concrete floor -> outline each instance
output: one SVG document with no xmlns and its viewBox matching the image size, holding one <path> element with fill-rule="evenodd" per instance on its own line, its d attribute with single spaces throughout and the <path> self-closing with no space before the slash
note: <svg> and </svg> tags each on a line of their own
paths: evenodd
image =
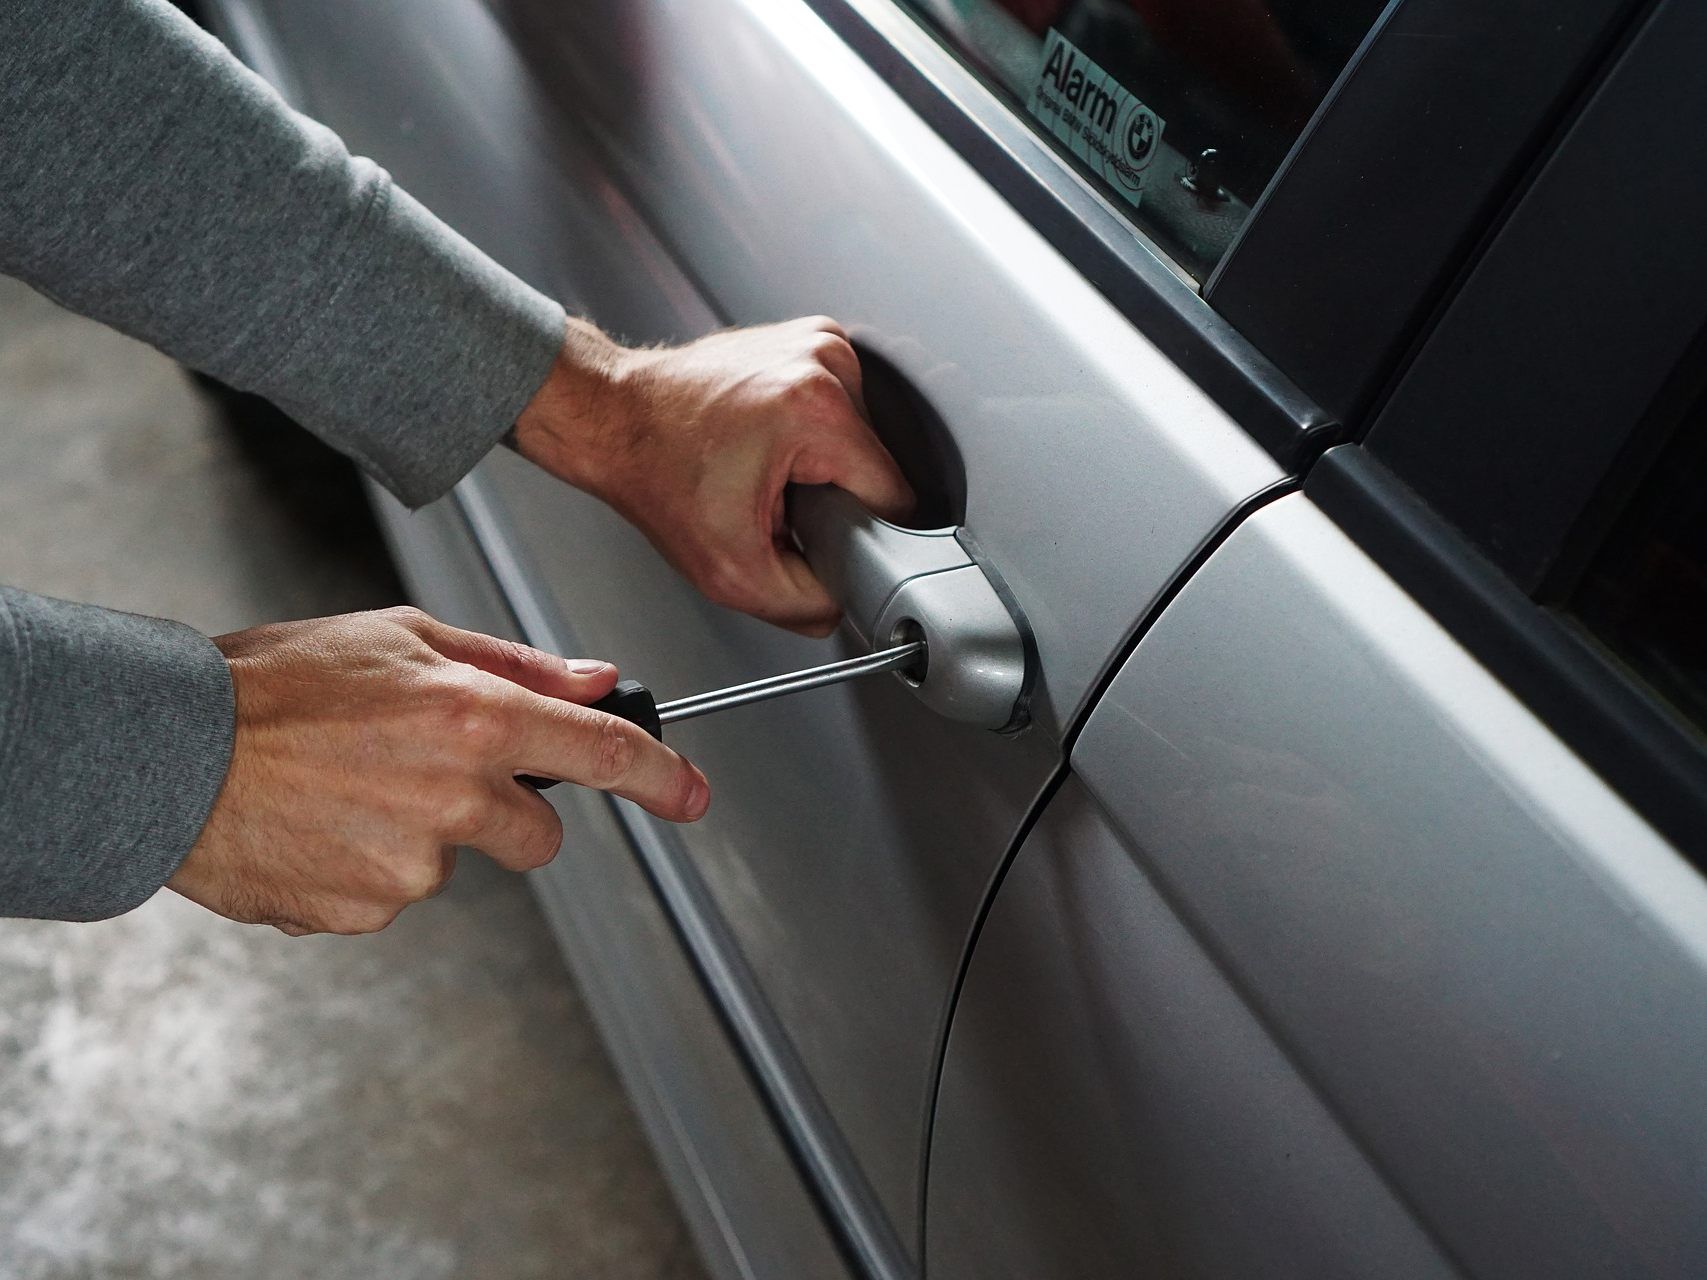
<svg viewBox="0 0 1707 1280">
<path fill-rule="evenodd" d="M 577 1278 L 696 1280 L 702 1273 L 642 1136 L 525 884 L 468 854 L 449 890 L 371 939 L 297 939 L 224 921 L 165 891 L 131 915 L 94 926 L 0 920 L 0 1277 L 10 1280 L 170 1277 Z M 264 621 L 393 604 L 400 593 L 350 473 L 285 430 L 267 431 L 252 406 L 233 411 L 152 350 L 61 311 L 10 280 L 0 282 L 0 581 L 41 592 L 182 619 L 212 634 Z"/>
</svg>

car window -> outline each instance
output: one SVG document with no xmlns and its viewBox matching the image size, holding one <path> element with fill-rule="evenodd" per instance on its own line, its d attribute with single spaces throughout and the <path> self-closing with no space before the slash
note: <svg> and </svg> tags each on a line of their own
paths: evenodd
<svg viewBox="0 0 1707 1280">
<path fill-rule="evenodd" d="M 1385 6 L 1387 0 L 905 0 L 907 5 L 979 71 L 1023 116 L 1188 273 L 1202 282 L 1211 272 L 1329 88 Z"/>
<path fill-rule="evenodd" d="M 1594 558 L 1567 607 L 1580 623 L 1618 659 L 1627 664 L 1679 710 L 1707 728 L 1707 396 L 1701 396 Z"/>
</svg>

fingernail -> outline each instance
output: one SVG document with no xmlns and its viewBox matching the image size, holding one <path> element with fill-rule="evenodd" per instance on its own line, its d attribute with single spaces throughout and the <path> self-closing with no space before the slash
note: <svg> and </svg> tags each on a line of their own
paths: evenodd
<svg viewBox="0 0 1707 1280">
<path fill-rule="evenodd" d="M 708 810 L 710 798 L 708 784 L 701 778 L 695 782 L 687 801 L 686 808 L 689 820 L 697 820 Z"/>
<path fill-rule="evenodd" d="M 573 674 L 587 676 L 599 674 L 609 668 L 610 663 L 602 661 L 580 661 L 570 665 L 570 670 Z"/>
</svg>

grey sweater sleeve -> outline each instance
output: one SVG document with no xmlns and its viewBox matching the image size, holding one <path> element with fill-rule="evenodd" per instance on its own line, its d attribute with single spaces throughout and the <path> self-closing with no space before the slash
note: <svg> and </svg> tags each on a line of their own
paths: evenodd
<svg viewBox="0 0 1707 1280">
<path fill-rule="evenodd" d="M 290 110 L 268 86 L 161 0 L 0 0 L 0 267 L 75 310 L 109 323 L 232 385 L 264 395 L 356 460 L 407 504 L 419 505 L 443 493 L 506 432 L 544 378 L 563 338 L 564 312 L 481 254 L 392 184 L 374 163 L 350 156 L 335 135 Z M 0 914 L 92 920 L 131 908 L 160 888 L 192 846 L 221 788 L 233 739 L 232 687 L 220 652 L 189 628 L 0 589 Z"/>
<path fill-rule="evenodd" d="M 209 640 L 185 626 L 0 589 L 0 915 L 85 920 L 116 915 L 145 901 L 168 879 L 194 842 L 223 784 L 233 736 L 232 690 L 224 658 Z"/>
<path fill-rule="evenodd" d="M 273 90 L 163 0 L 3 0 L 0 4 L 0 268 L 81 313 L 105 321 L 234 386 L 262 394 L 358 462 L 410 506 L 440 496 L 506 433 L 544 378 L 564 336 L 564 312 L 462 239 L 401 190 L 371 161 L 351 157 L 336 135 L 288 108 Z"/>
</svg>

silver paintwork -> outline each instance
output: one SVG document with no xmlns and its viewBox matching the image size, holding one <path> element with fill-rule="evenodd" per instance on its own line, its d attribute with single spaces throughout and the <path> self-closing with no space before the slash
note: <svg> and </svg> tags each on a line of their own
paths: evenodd
<svg viewBox="0 0 1707 1280">
<path fill-rule="evenodd" d="M 1059 748 L 1039 734 L 1008 738 L 943 723 L 894 682 L 873 682 L 814 695 L 810 712 L 785 701 L 683 725 L 672 741 L 715 777 L 712 814 L 688 831 L 659 825 L 656 838 L 698 867 L 812 1076 L 903 1238 L 916 1239 L 924 1107 L 935 1058 L 934 1044 L 969 922 L 1007 839 L 1059 760 Z M 719 318 L 671 262 L 574 129 L 549 109 L 488 12 L 467 0 L 383 0 L 358 6 L 296 0 L 267 8 L 269 24 L 310 95 L 307 104 L 441 213 L 512 265 L 631 338 L 685 337 L 715 326 Z M 511 525 L 534 566 L 528 577 L 567 648 L 610 657 L 660 691 L 706 689 L 854 651 L 790 636 L 704 603 L 664 565 L 642 538 L 606 508 L 500 450 L 474 477 Z M 744 1177 L 718 1131 L 751 1123 L 745 1102 L 708 1087 L 689 1094 L 714 1110 L 651 1130 L 688 1146 L 664 1163 L 704 1171 L 682 1194 L 701 1198 Z M 784 1242 L 821 1227 L 784 1220 L 741 1185 L 692 1220 L 713 1223 L 753 1254 L 773 1257 Z M 644 1005 L 646 969 L 611 951 L 624 973 L 597 978 Z M 544 875 L 584 892 L 580 866 L 561 857 Z M 687 1042 L 674 1049 L 682 1062 L 698 1063 L 701 1047 Z M 565 944 L 580 965 L 589 949 Z M 812 1274 L 762 1267 L 759 1275 Z"/>
<path fill-rule="evenodd" d="M 720 1280 L 854 1280 L 834 1246 L 751 1082 L 688 964 L 663 909 L 632 854 L 611 804 L 584 789 L 561 787 L 548 794 L 574 839 L 548 871 L 529 875 L 599 1025 L 687 1218 L 706 1271 Z"/>
<path fill-rule="evenodd" d="M 1301 495 L 1281 499 L 1243 524 L 1155 624 L 1091 718 L 1074 751 L 1073 767 L 1116 824 L 1122 844 L 1404 1204 L 1466 1273 L 1496 1278 L 1707 1274 L 1707 1110 L 1699 1083 L 1707 1051 L 1707 882 Z M 1033 993 L 1041 1005 L 1070 997 L 1121 1010 L 1142 991 L 1142 975 L 1088 969 L 1066 990 Z M 1083 939 L 1134 928 L 1131 916 L 1116 909 L 1077 922 Z M 973 1143 L 959 1175 L 988 1179 L 991 1165 Z M 1015 1029 L 1051 1013 L 1028 1002 L 1003 1013 Z M 1082 1159 L 1118 1169 L 1115 1133 Z M 1079 1041 L 1075 1053 L 1109 1053 L 1105 1039 Z M 986 1123 L 1000 1096 L 988 1096 L 970 1123 Z M 999 1062 L 969 1068 L 988 1081 L 1002 1078 Z"/>
<path fill-rule="evenodd" d="M 1267 1274 L 1258 1245 L 1361 1274 L 1427 1274 L 1439 1255 L 1479 1275 L 1701 1274 L 1706 1136 L 1695 1100 L 1707 1036 L 1707 893 L 1696 875 L 1302 498 L 1286 498 L 1241 527 L 1149 633 L 1076 744 L 1072 782 L 1007 884 L 975 961 L 949 1061 L 932 1175 L 932 1265 L 1092 1262 L 1098 1229 L 1119 1257 Z M 510 265 L 634 339 L 689 337 L 720 324 L 828 310 L 911 379 L 950 426 L 968 474 L 967 526 L 1036 631 L 1035 724 L 1010 739 L 942 721 L 889 681 L 684 725 L 680 743 L 715 779 L 713 814 L 692 829 L 638 828 L 700 870 L 763 993 L 899 1232 L 913 1240 L 935 1049 L 967 936 L 1009 840 L 1060 759 L 1060 736 L 1141 613 L 1223 520 L 1280 473 L 796 0 L 297 0 L 229 5 L 261 15 L 307 104 Z M 558 859 L 542 884 L 720 1273 L 817 1277 L 833 1268 L 744 1080 L 732 1072 L 667 935 L 597 799 L 564 787 L 559 797 L 587 849 Z M 518 569 L 563 647 L 612 655 L 658 688 L 704 688 L 823 659 L 823 650 L 695 599 L 615 516 L 509 457 L 497 457 L 476 481 L 528 555 Z M 466 573 L 465 558 L 401 535 L 413 579 Z M 1035 897 L 1052 874 L 1085 891 L 1065 905 Z M 1078 1217 L 1087 1207 L 1152 1213 L 1145 1224 Z"/>
<path fill-rule="evenodd" d="M 1019 853 L 984 926 L 952 1025 L 931 1150 L 927 1271 L 932 1280 L 1127 1280 L 1131 1277 L 1226 1277 L 1245 1280 L 1433 1280 L 1458 1274 L 1338 1123 L 1334 1101 L 1315 1092 L 1146 873 L 1144 857 L 1081 779 L 1066 781 Z"/>
<path fill-rule="evenodd" d="M 530 876 L 684 1210 L 708 1271 L 727 1280 L 790 1276 L 851 1280 L 785 1150 L 678 944 L 677 937 L 631 849 L 620 802 L 587 789 L 566 787 L 548 793 L 568 832 L 560 859 Z M 568 647 L 529 587 L 530 568 L 509 538 L 476 479 L 460 486 L 455 499 L 410 513 L 374 483 L 368 486 L 389 541 L 397 548 L 413 597 L 455 625 L 563 651 Z"/>
<path fill-rule="evenodd" d="M 978 743 L 880 700 L 881 686 L 861 687 L 858 705 L 827 696 L 808 713 L 781 703 L 775 720 L 704 720 L 705 738 L 687 745 L 720 787 L 710 819 L 682 835 L 902 1236 L 916 1237 L 923 1118 L 945 1006 L 981 897 L 1028 805 L 1057 762 L 1051 746 L 1145 608 L 1237 505 L 1281 476 L 1278 468 L 801 4 L 766 0 L 588 0 L 574 5 L 528 0 L 504 4 L 524 47 L 607 156 L 620 183 L 727 321 L 760 321 L 819 311 L 833 313 L 912 381 L 951 429 L 968 477 L 967 526 L 1033 626 L 1038 657 L 1031 730 Z M 666 629 L 696 642 L 664 651 L 601 599 L 589 566 L 562 565 L 551 584 L 610 645 L 687 688 L 790 662 L 793 644 L 673 599 Z M 517 519 L 564 543 L 580 531 L 547 523 L 534 490 L 517 491 Z M 599 546 L 623 545 L 602 530 Z"/>
<path fill-rule="evenodd" d="M 1061 758 L 1058 743 L 1034 730 L 1010 737 L 947 721 L 925 707 L 901 682 L 875 679 L 755 706 L 738 715 L 705 717 L 671 728 L 670 743 L 708 771 L 714 791 L 710 813 L 687 829 L 657 824 L 657 836 L 698 869 L 842 1130 L 894 1216 L 913 1213 L 934 1044 L 969 923 L 1005 843 Z M 573 496 L 516 458 L 498 457 L 480 478 L 503 472 L 507 519 L 536 565 L 542 596 L 576 601 L 571 634 L 576 652 L 615 656 L 625 672 L 664 692 L 733 683 L 763 669 L 787 669 L 865 650 L 848 635 L 828 644 L 787 636 L 706 603 L 683 588 L 641 537 L 591 501 Z M 572 539 L 558 522 L 572 514 L 586 520 Z M 598 558 L 573 553 L 598 537 Z M 911 1235 L 905 1215 L 896 1228 Z"/>
<path fill-rule="evenodd" d="M 915 669 L 897 673 L 927 707 L 951 720 L 991 730 L 1012 731 L 1025 725 L 1031 673 L 1023 619 L 1016 618 L 950 529 L 921 531 L 901 528 L 867 512 L 847 493 L 827 487 L 802 491 L 790 507 L 796 535 L 809 562 L 844 609 L 849 626 L 870 645 L 894 644 L 916 634 L 924 637 L 930 656 L 922 677 Z"/>
<path fill-rule="evenodd" d="M 702 993 L 702 1014 L 714 1014 L 749 1072 L 739 1095 L 698 1115 L 699 1143 L 664 1155 L 688 1159 L 699 1168 L 700 1146 L 718 1155 L 730 1146 L 711 1126 L 738 1120 L 740 1110 L 765 1102 L 777 1127 L 769 1137 L 788 1137 L 788 1151 L 817 1198 L 828 1206 L 815 1225 L 799 1219 L 800 1196 L 784 1195 L 777 1207 L 791 1212 L 784 1224 L 747 1212 L 718 1219 L 724 1242 L 737 1261 L 751 1250 L 772 1254 L 778 1243 L 791 1244 L 786 1227 L 809 1240 L 823 1238 L 825 1226 L 835 1230 L 842 1255 L 864 1280 L 905 1280 L 912 1269 L 858 1164 L 852 1160 L 803 1067 L 759 993 L 697 871 L 662 834 L 670 828 L 649 822 L 638 805 L 573 787 L 572 805 L 594 808 L 616 837 L 615 847 L 630 855 L 623 868 L 642 874 L 647 900 L 672 933 L 671 956 L 659 957 L 665 968 L 690 963 Z M 534 588 L 538 578 L 504 520 L 485 503 L 483 479 L 473 475 L 458 485 L 451 505 L 462 511 L 473 540 L 518 620 L 521 640 L 549 652 L 567 653 L 570 647 Z M 724 1169 L 715 1177 L 701 1175 L 684 1194 L 712 1208 L 752 1197 L 741 1172 Z M 705 1103 L 702 1080 L 683 1080 L 680 1091 Z M 562 879 L 562 872 L 543 867 L 534 878 L 552 884 Z M 743 1178 L 739 1189 L 723 1186 L 729 1177 Z M 754 1229 L 762 1226 L 763 1241 L 748 1240 Z M 706 1051 L 710 1046 L 690 1046 L 702 1061 Z"/>
<path fill-rule="evenodd" d="M 549 70 L 555 94 L 610 159 L 615 177 L 728 322 L 753 322 L 827 311 L 907 377 L 949 427 L 966 469 L 968 530 L 1002 575 L 1035 632 L 1040 668 L 1033 715 L 1048 732 L 1067 724 L 1136 619 L 1232 509 L 1282 476 L 1279 468 L 1071 266 L 799 0 L 495 0 L 534 66 Z"/>
<path fill-rule="evenodd" d="M 657 832 L 700 870 L 764 992 L 903 1239 L 916 1241 L 925 1114 L 943 1021 L 966 937 L 1011 837 L 1061 759 L 1058 736 L 1145 607 L 1238 504 L 1279 477 L 1279 469 L 800 4 L 732 0 L 502 3 L 512 33 L 475 0 L 268 0 L 263 11 L 312 108 L 454 224 L 514 267 L 632 339 L 688 337 L 724 322 L 834 312 L 913 381 L 950 426 L 968 474 L 968 528 L 1033 627 L 1038 658 L 1030 730 L 1009 737 L 944 722 L 895 682 L 874 682 L 688 723 L 672 739 L 715 779 L 711 814 L 690 828 Z M 534 584 L 578 650 L 609 657 L 659 690 L 712 688 L 836 655 L 701 602 L 609 511 L 503 454 L 479 471 L 537 571 Z"/>
</svg>

